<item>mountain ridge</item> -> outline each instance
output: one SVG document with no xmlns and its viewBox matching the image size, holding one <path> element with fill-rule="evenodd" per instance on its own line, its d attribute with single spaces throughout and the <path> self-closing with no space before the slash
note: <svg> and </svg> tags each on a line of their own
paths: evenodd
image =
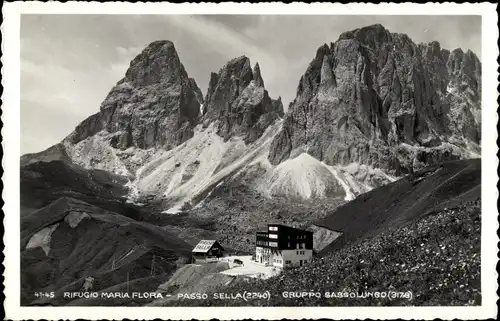
<svg viewBox="0 0 500 321">
<path fill-rule="evenodd" d="M 259 64 L 245 56 L 235 57 L 211 74 L 205 94 L 186 71 L 171 41 L 154 41 L 132 60 L 128 69 L 104 100 L 99 112 L 85 119 L 62 141 L 37 154 L 21 156 L 21 302 L 25 305 L 144 305 L 145 301 L 62 299 L 62 292 L 150 291 L 179 277 L 190 280 L 175 291 L 207 291 L 219 284 L 222 291 L 242 290 L 238 286 L 264 288 L 270 284 L 301 289 L 306 284 L 326 289 L 335 284 L 367 289 L 366 276 L 374 276 L 370 284 L 375 292 L 386 280 L 407 287 L 408 262 L 427 266 L 411 279 L 422 290 L 421 303 L 433 291 L 424 282 L 431 272 L 435 285 L 442 284 L 451 270 L 460 282 L 469 275 L 459 266 L 464 255 L 474 270 L 473 281 L 478 281 L 481 180 L 481 164 L 480 157 L 481 93 L 481 63 L 471 51 L 441 49 L 440 43 L 416 44 L 405 34 L 391 33 L 379 24 L 343 32 L 335 43 L 321 45 L 297 86 L 297 95 L 286 114 L 280 97 L 273 99 L 266 88 Z M 313 231 L 315 259 L 300 267 L 286 270 L 268 281 L 235 282 L 228 286 L 226 277 L 195 280 L 191 268 L 184 269 L 191 255 L 191 249 L 202 239 L 217 239 L 230 256 L 255 252 L 254 234 L 272 223 Z M 446 263 L 440 255 L 427 255 L 422 244 L 431 236 L 430 246 L 442 248 L 442 241 L 446 243 Z M 56 301 L 34 297 L 36 292 L 56 291 Z M 397 261 L 399 251 L 407 256 L 387 270 L 387 257 Z M 460 234 L 466 237 L 456 248 L 451 245 Z M 445 273 L 434 274 L 437 260 Z M 371 265 L 378 274 L 364 273 Z M 216 304 L 239 304 L 228 300 Z M 296 306 L 306 301 L 293 299 Z M 283 304 L 283 300 L 263 302 Z"/>
<path fill-rule="evenodd" d="M 374 25 L 342 33 L 336 43 L 319 47 L 314 58 L 299 82 L 297 94 L 286 115 L 283 128 L 274 141 L 268 158 L 272 164 L 278 164 L 284 160 L 305 151 L 328 164 L 346 164 L 356 162 L 384 169 L 397 176 L 424 165 L 433 163 L 435 157 L 439 161 L 470 157 L 480 153 L 480 61 L 471 51 L 464 53 L 460 48 L 451 52 L 441 49 L 438 42 L 432 42 L 426 45 L 416 45 L 407 35 L 388 32 L 382 25 Z M 456 94 L 464 80 L 468 89 L 463 96 Z M 408 144 L 417 148 L 407 148 Z"/>
<path fill-rule="evenodd" d="M 171 41 L 154 41 L 132 60 L 125 76 L 110 92 L 102 104 L 100 112 L 86 119 L 60 143 L 38 154 L 23 155 L 21 165 L 43 160 L 58 160 L 74 162 L 87 169 L 96 168 L 128 177 L 131 198 L 140 203 L 136 193 L 154 195 L 156 199 L 175 197 L 177 203 L 166 202 L 178 210 L 185 202 L 200 201 L 218 184 L 235 185 L 245 176 L 258 174 L 251 182 L 245 178 L 251 189 L 268 197 L 317 198 L 345 193 L 346 200 L 389 182 L 415 169 L 447 160 L 478 157 L 480 153 L 480 61 L 471 51 L 441 49 L 438 42 L 416 45 L 407 35 L 390 32 L 378 24 L 341 33 L 337 42 L 320 46 L 297 87 L 297 96 L 284 114 L 281 98 L 272 99 L 265 88 L 259 64 L 251 66 L 250 59 L 244 55 L 231 59 L 216 72 L 211 73 L 208 87 L 204 97 L 195 80 L 188 75 Z M 307 172 L 306 184 L 301 181 L 299 173 L 293 173 L 293 164 L 301 164 Z M 187 186 L 205 186 L 194 195 L 186 199 Z M 171 152 L 175 150 L 186 157 L 178 160 Z M 192 139 L 202 139 L 207 145 L 196 144 Z M 160 176 L 150 177 L 149 172 Z"/>
</svg>

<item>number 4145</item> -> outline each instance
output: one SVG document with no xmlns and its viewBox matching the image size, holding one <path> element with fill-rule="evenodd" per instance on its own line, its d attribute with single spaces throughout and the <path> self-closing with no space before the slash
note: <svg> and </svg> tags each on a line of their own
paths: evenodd
<svg viewBox="0 0 500 321">
<path fill-rule="evenodd" d="M 35 295 L 35 297 L 40 298 L 54 298 L 55 296 L 54 292 L 37 292 L 33 295 Z"/>
</svg>

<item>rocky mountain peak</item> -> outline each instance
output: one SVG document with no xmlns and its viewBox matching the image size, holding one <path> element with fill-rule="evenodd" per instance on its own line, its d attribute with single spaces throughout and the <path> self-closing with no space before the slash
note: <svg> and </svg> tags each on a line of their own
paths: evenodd
<svg viewBox="0 0 500 321">
<path fill-rule="evenodd" d="M 261 74 L 260 66 L 257 62 L 252 70 L 249 57 L 241 56 L 231 60 L 222 67 L 217 74 L 212 72 L 204 104 L 203 121 L 206 126 L 210 123 L 216 123 L 218 134 L 227 139 L 233 136 L 242 136 L 247 143 L 252 142 L 262 135 L 266 128 L 278 118 L 283 115 L 283 108 L 281 100 L 272 100 L 264 86 L 264 81 Z"/>
<path fill-rule="evenodd" d="M 319 61 L 323 61 L 323 58 L 324 56 L 329 54 L 331 49 L 330 48 L 326 43 L 325 43 L 317 49 L 316 53 L 315 60 Z"/>
<path fill-rule="evenodd" d="M 78 125 L 75 130 L 64 141 L 70 144 L 77 144 L 100 133 L 99 137 L 109 142 L 111 146 L 120 149 L 135 147 L 147 149 L 152 147 L 169 149 L 176 146 L 191 137 L 199 115 L 200 105 L 203 101 L 202 94 L 194 79 L 190 78 L 180 60 L 174 45 L 171 41 L 162 40 L 153 42 L 132 60 L 124 78 L 113 87 L 101 105 L 101 111 L 91 116 Z"/>
<path fill-rule="evenodd" d="M 453 84 L 463 90 L 467 89 L 464 87 L 470 87 L 473 91 L 477 91 L 480 89 L 481 73 L 481 63 L 476 55 L 472 51 L 468 50 L 465 53 L 461 48 L 457 48 L 450 53 L 447 63 L 447 67 L 453 79 Z"/>
<path fill-rule="evenodd" d="M 418 166 L 449 159 L 471 157 L 480 154 L 480 89 L 481 63 L 471 51 L 465 53 L 461 50 L 450 51 L 442 49 L 438 41 L 417 45 L 405 34 L 391 33 L 381 25 L 373 25 L 342 33 L 337 41 L 329 46 L 325 44 L 319 47 L 314 58 L 299 81 L 297 95 L 285 117 L 282 130 L 275 138 L 272 144 L 269 156 L 270 163 L 277 164 L 304 151 L 328 164 L 342 165 L 357 163 L 380 168 L 395 175 L 399 175 L 415 165 L 414 159 L 419 159 Z"/>
<path fill-rule="evenodd" d="M 245 88 L 252 79 L 253 81 L 253 74 L 249 58 L 245 56 L 241 56 L 236 58 L 232 59 L 224 65 L 221 69 L 219 73 L 222 77 L 227 77 L 232 78 L 237 80 L 241 89 L 241 87 Z"/>
<path fill-rule="evenodd" d="M 382 44 L 390 42 L 392 39 L 391 33 L 380 24 L 372 25 L 360 28 L 350 31 L 342 33 L 339 37 L 338 41 L 349 39 L 355 39 L 364 45 L 376 50 L 378 50 Z"/>
<path fill-rule="evenodd" d="M 440 55 L 441 53 L 441 46 L 439 42 L 437 41 L 433 41 L 427 44 L 426 45 L 427 51 L 429 55 L 434 55 L 432 56 Z"/>
<path fill-rule="evenodd" d="M 132 83 L 136 86 L 145 86 L 158 83 L 168 83 L 172 84 L 177 83 L 187 78 L 187 74 L 182 65 L 179 58 L 174 45 L 171 41 L 164 40 L 160 41 L 155 41 L 150 44 L 138 55 L 132 60 L 124 78 L 125 81 Z"/>
<path fill-rule="evenodd" d="M 257 62 L 254 66 L 253 71 L 253 78 L 256 82 L 256 85 L 260 87 L 264 87 L 264 82 L 262 76 L 261 77 L 260 67 L 258 63 Z"/>
</svg>

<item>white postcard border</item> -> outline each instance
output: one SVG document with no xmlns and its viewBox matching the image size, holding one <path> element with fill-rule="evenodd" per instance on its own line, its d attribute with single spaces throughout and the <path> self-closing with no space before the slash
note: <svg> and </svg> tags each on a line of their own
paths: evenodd
<svg viewBox="0 0 500 321">
<path fill-rule="evenodd" d="M 2 130 L 4 155 L 2 165 L 5 171 L 3 177 L 4 220 L 5 234 L 4 238 L 5 296 L 4 308 L 8 319 L 123 319 L 151 319 L 155 318 L 168 319 L 249 319 L 304 319 L 328 318 L 333 319 L 397 319 L 454 319 L 482 319 L 497 316 L 496 302 L 497 278 L 496 270 L 498 237 L 496 233 L 498 227 L 496 202 L 499 196 L 496 186 L 498 180 L 497 169 L 498 165 L 496 140 L 498 135 L 496 128 L 497 117 L 497 78 L 498 36 L 496 6 L 488 3 L 472 4 L 437 3 L 419 4 L 362 4 L 358 3 L 346 5 L 321 3 L 309 4 L 302 3 L 284 4 L 276 2 L 272 3 L 250 4 L 229 3 L 217 4 L 123 3 L 73 2 L 61 3 L 55 2 L 27 2 L 5 3 L 3 7 L 2 42 L 2 76 L 3 94 L 2 119 L 4 126 Z M 267 308 L 251 307 L 182 307 L 24 307 L 20 307 L 20 222 L 19 218 L 20 194 L 19 190 L 20 118 L 20 14 L 49 14 L 212 14 L 221 13 L 244 14 L 274 14 L 391 15 L 482 15 L 482 21 L 482 189 L 481 274 L 482 307 L 475 307 L 271 307 Z"/>
</svg>

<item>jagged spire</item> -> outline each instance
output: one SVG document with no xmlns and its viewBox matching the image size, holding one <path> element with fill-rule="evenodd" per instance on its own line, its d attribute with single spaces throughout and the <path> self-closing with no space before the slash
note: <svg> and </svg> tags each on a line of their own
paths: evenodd
<svg viewBox="0 0 500 321">
<path fill-rule="evenodd" d="M 205 97 L 204 103 L 207 104 L 210 100 L 213 93 L 214 92 L 217 85 L 219 79 L 219 75 L 217 73 L 211 72 L 209 83 L 206 96 Z M 206 113 L 206 108 L 204 108 L 204 109 Z"/>
<path fill-rule="evenodd" d="M 246 143 L 252 142 L 259 138 L 269 125 L 283 114 L 281 101 L 273 100 L 265 88 L 258 62 L 252 69 L 249 58 L 244 55 L 231 60 L 222 67 L 217 74 L 212 74 L 205 101 L 202 122 L 207 124 L 216 121 L 217 133 L 225 139 L 235 136 L 243 137 Z"/>
<path fill-rule="evenodd" d="M 253 78 L 257 85 L 257 86 L 262 87 L 264 87 L 264 82 L 262 76 L 261 77 L 260 67 L 258 63 L 256 63 L 253 69 Z"/>
<path fill-rule="evenodd" d="M 325 86 L 330 87 L 334 85 L 333 73 L 329 60 L 329 55 L 324 55 L 321 69 L 320 82 L 321 86 Z"/>
</svg>

